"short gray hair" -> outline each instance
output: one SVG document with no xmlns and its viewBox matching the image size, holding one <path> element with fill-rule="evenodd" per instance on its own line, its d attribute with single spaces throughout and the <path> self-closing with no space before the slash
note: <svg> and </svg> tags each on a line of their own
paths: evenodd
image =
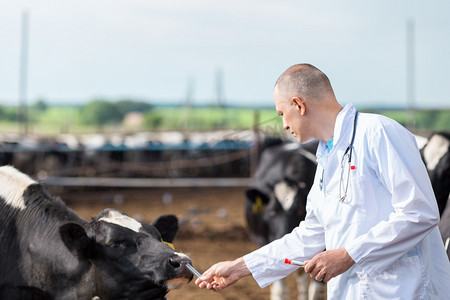
<svg viewBox="0 0 450 300">
<path fill-rule="evenodd" d="M 327 76 L 317 68 L 309 64 L 297 64 L 290 67 L 284 72 L 280 76 L 276 82 L 275 85 L 281 93 L 289 97 L 295 96 L 308 98 L 312 100 L 320 100 L 325 94 L 334 93 L 330 82 Z"/>
</svg>

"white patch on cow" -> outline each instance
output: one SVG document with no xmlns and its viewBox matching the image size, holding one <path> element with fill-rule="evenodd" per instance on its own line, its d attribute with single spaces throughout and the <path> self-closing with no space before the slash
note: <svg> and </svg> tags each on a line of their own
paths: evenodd
<svg viewBox="0 0 450 300">
<path fill-rule="evenodd" d="M 282 279 L 276 281 L 272 283 L 270 291 L 270 300 L 285 300 L 290 299 L 290 292 L 288 287 L 286 283 L 286 279 L 282 277 Z"/>
<path fill-rule="evenodd" d="M 450 145 L 450 141 L 441 135 L 435 134 L 429 141 L 424 149 L 424 159 L 426 163 L 427 169 L 430 171 L 434 170 L 442 157 L 447 153 Z"/>
<path fill-rule="evenodd" d="M 124 227 L 128 228 L 136 232 L 139 232 L 142 227 L 141 223 L 130 217 L 117 211 L 110 211 L 107 216 L 100 218 L 99 221 L 103 221 L 114 224 Z"/>
<path fill-rule="evenodd" d="M 428 139 L 425 137 L 420 136 L 416 135 L 414 135 L 415 139 L 419 149 L 421 149 L 428 143 Z"/>
<path fill-rule="evenodd" d="M 327 292 L 326 291 L 326 284 L 319 282 L 315 280 L 311 279 L 309 286 L 308 293 L 308 297 L 309 295 L 310 299 L 326 299 Z"/>
<path fill-rule="evenodd" d="M 5 199 L 6 203 L 11 206 L 15 208 L 21 209 L 25 209 L 25 203 L 23 198 L 23 194 L 27 187 L 37 182 L 33 180 L 28 176 L 22 173 L 13 167 L 11 166 L 2 166 L 0 169 L 0 196 Z"/>
<path fill-rule="evenodd" d="M 274 188 L 274 192 L 275 196 L 280 203 L 284 210 L 287 211 L 291 208 L 294 202 L 294 199 L 297 192 L 297 188 L 290 187 L 285 181 L 275 184 Z"/>
<path fill-rule="evenodd" d="M 189 256 L 183 253 L 175 252 L 174 254 L 180 257 L 190 258 L 189 257 Z"/>
<path fill-rule="evenodd" d="M 300 144 L 295 142 L 291 143 L 287 143 L 282 146 L 283 150 L 286 151 L 298 149 L 300 148 Z"/>
<path fill-rule="evenodd" d="M 286 151 L 294 150 L 298 150 L 301 155 L 311 161 L 315 164 L 317 164 L 317 159 L 315 155 L 316 154 L 311 153 L 306 150 L 302 148 L 300 144 L 296 142 L 292 142 L 294 143 L 288 143 L 282 146 L 283 150 Z"/>
<path fill-rule="evenodd" d="M 304 272 L 305 271 L 300 269 L 295 272 L 295 277 L 297 285 L 298 299 L 301 300 L 308 300 L 308 289 L 310 282 L 310 277 L 308 273 Z"/>
</svg>

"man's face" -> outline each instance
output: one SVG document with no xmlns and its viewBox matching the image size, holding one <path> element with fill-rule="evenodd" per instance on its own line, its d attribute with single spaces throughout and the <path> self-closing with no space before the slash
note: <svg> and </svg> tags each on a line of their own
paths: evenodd
<svg viewBox="0 0 450 300">
<path fill-rule="evenodd" d="M 287 97 L 281 93 L 275 88 L 274 96 L 276 109 L 278 115 L 282 116 L 283 120 L 283 126 L 284 130 L 289 130 L 290 133 L 295 136 L 300 143 L 304 143 L 310 140 L 310 137 L 307 136 L 307 126 L 303 125 L 303 121 L 304 117 L 301 112 L 300 108 L 292 100 L 292 98 Z"/>
</svg>

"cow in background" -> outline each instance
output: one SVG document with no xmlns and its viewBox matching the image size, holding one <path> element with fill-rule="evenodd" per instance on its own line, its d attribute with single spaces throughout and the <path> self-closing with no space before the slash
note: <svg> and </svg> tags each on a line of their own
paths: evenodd
<svg viewBox="0 0 450 300">
<path fill-rule="evenodd" d="M 439 228 L 444 242 L 448 257 L 450 258 L 450 251 L 449 247 L 450 239 L 450 208 L 448 204 L 450 197 L 449 198 L 450 188 L 450 134 L 443 132 L 435 132 L 430 135 L 425 144 L 421 149 L 421 154 L 428 171 L 433 188 L 435 194 L 441 217 Z"/>
<path fill-rule="evenodd" d="M 435 132 L 430 135 L 427 142 L 420 150 L 422 157 L 428 171 L 439 208 L 440 215 L 442 215 L 449 197 L 450 189 L 450 133 L 440 132 Z"/>
<path fill-rule="evenodd" d="M 251 239 L 261 247 L 276 239 L 280 238 L 294 229 L 306 216 L 306 199 L 313 182 L 316 168 L 316 160 L 315 153 L 319 142 L 315 141 L 307 144 L 300 144 L 296 142 L 283 142 L 265 148 L 262 152 L 252 184 L 246 191 L 246 218 Z M 310 277 L 300 268 L 296 273 L 299 299 L 308 299 L 308 288 L 309 290 L 309 299 L 318 299 L 326 297 L 325 284 L 312 280 L 309 286 Z M 289 299 L 289 291 L 283 279 L 271 284 L 271 300 Z"/>
<path fill-rule="evenodd" d="M 442 215 L 441 216 L 441 220 L 439 225 L 439 229 L 441 233 L 446 251 L 449 258 L 450 260 L 450 212 L 450 208 L 449 201 L 450 203 L 450 198 L 449 196 L 447 203 L 447 204 Z"/>
<path fill-rule="evenodd" d="M 165 243 L 173 240 L 178 229 L 178 219 L 172 215 L 161 216 L 150 225 L 141 223 L 116 210 L 108 209 L 102 211 L 90 222 L 83 220 L 71 210 L 61 201 L 50 196 L 42 186 L 26 175 L 9 166 L 2 166 L 0 173 L 0 299 L 163 299 L 169 290 L 180 287 L 192 279 L 192 275 L 185 265 L 192 262 L 186 255 L 176 252 Z"/>
</svg>

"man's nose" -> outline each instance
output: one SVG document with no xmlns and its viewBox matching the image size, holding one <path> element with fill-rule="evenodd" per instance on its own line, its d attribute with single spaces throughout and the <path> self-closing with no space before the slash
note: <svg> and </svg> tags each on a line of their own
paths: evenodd
<svg viewBox="0 0 450 300">
<path fill-rule="evenodd" d="M 283 126 L 284 130 L 288 130 L 289 128 L 289 127 L 285 119 L 284 118 L 283 116 Z"/>
</svg>

